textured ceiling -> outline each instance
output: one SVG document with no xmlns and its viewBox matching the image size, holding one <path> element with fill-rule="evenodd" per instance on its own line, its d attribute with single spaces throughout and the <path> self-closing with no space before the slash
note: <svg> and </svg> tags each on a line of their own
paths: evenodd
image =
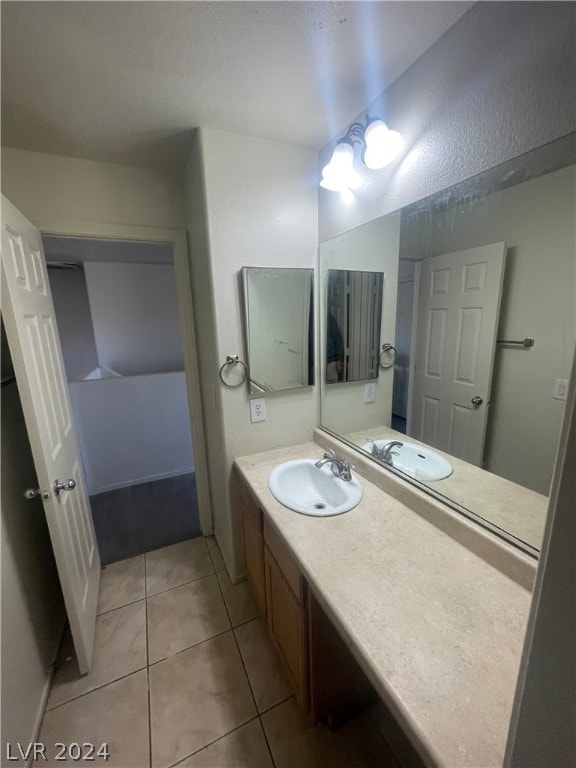
<svg viewBox="0 0 576 768">
<path fill-rule="evenodd" d="M 2 2 L 2 144 L 12 147 L 107 161 L 159 167 L 176 167 L 185 158 L 191 129 L 201 126 L 320 149 L 437 40 L 473 3 L 466 2 L 174 2 Z"/>
</svg>

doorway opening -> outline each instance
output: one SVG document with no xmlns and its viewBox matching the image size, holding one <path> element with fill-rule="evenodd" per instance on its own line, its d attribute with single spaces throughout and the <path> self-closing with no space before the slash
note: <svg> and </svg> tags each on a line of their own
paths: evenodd
<svg viewBox="0 0 576 768">
<path fill-rule="evenodd" d="M 104 565 L 202 535 L 196 487 L 194 448 L 187 392 L 172 243 L 43 235 L 43 242 L 71 400 L 101 559 Z"/>
</svg>

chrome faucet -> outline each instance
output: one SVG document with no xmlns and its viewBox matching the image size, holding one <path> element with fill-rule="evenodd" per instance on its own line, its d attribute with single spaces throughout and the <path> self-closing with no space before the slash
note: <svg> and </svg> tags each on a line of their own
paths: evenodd
<svg viewBox="0 0 576 768">
<path fill-rule="evenodd" d="M 400 454 L 392 449 L 397 446 L 400 447 L 404 444 L 401 441 L 393 440 L 380 450 L 380 454 L 379 458 L 384 462 L 393 465 L 393 460 L 391 456 Z"/>
<path fill-rule="evenodd" d="M 391 450 L 395 447 L 404 445 L 401 441 L 393 441 L 380 448 L 375 441 L 369 438 L 365 438 L 371 445 L 371 455 L 380 460 L 386 463 L 392 464 L 392 455 L 398 455 L 398 452 Z"/>
<path fill-rule="evenodd" d="M 339 478 L 345 481 L 351 481 L 352 477 L 351 470 L 355 467 L 352 465 L 347 463 L 344 459 L 337 456 L 334 450 L 328 449 L 324 454 L 322 459 L 315 463 L 315 467 L 320 468 L 327 464 L 330 464 L 331 471 Z"/>
</svg>

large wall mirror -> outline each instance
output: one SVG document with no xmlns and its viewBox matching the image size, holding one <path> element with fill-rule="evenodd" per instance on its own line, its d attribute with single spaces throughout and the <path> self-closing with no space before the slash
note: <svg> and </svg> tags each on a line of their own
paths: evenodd
<svg viewBox="0 0 576 768">
<path fill-rule="evenodd" d="M 313 270 L 293 268 L 261 268 L 243 267 L 242 274 L 249 388 L 250 394 L 255 396 L 314 385 L 314 339 Z"/>
<path fill-rule="evenodd" d="M 398 211 L 361 226 L 320 245 L 321 297 L 327 302 L 329 272 L 334 269 L 383 271 L 381 338 L 395 346 L 395 363 L 378 374 L 374 402 L 366 402 L 366 381 L 322 384 L 321 426 L 373 457 L 376 461 L 445 500 L 460 511 L 533 554 L 537 554 L 542 540 L 549 491 L 576 338 L 576 137 L 570 135 Z M 323 362 L 325 358 L 327 303 L 322 307 Z"/>
</svg>

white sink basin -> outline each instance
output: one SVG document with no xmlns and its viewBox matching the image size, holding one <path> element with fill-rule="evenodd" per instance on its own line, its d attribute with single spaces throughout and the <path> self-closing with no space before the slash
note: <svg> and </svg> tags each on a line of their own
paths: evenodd
<svg viewBox="0 0 576 768">
<path fill-rule="evenodd" d="M 394 446 L 392 450 L 391 461 L 392 466 L 413 478 L 424 482 L 443 479 L 451 475 L 453 470 L 452 465 L 443 457 L 429 448 L 402 440 L 402 446 Z M 392 440 L 374 440 L 375 445 L 380 449 L 385 448 Z M 372 453 L 373 443 L 367 442 L 361 446 L 363 450 Z"/>
<path fill-rule="evenodd" d="M 325 465 L 321 468 L 315 467 L 316 459 L 302 459 L 284 462 L 276 467 L 270 474 L 268 484 L 271 492 L 281 504 L 299 513 L 314 516 L 327 516 L 336 515 L 349 511 L 359 503 L 362 497 L 362 489 L 358 481 L 353 477 L 351 481 L 345 481 L 337 477 L 331 470 L 330 465 Z"/>
</svg>

